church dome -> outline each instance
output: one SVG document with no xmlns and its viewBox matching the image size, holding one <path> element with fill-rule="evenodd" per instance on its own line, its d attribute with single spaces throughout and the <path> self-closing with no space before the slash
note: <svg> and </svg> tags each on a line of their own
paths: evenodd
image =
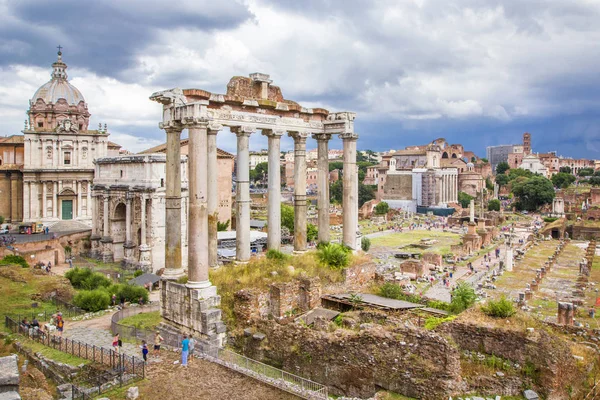
<svg viewBox="0 0 600 400">
<path fill-rule="evenodd" d="M 59 99 L 64 99 L 68 105 L 77 105 L 81 102 L 85 102 L 84 98 L 79 90 L 68 82 L 66 72 L 67 66 L 62 60 L 62 54 L 59 50 L 58 55 L 58 60 L 52 64 L 53 70 L 50 81 L 41 86 L 35 93 L 31 101 L 32 105 L 36 103 L 38 99 L 43 100 L 45 104 L 56 104 Z"/>
</svg>

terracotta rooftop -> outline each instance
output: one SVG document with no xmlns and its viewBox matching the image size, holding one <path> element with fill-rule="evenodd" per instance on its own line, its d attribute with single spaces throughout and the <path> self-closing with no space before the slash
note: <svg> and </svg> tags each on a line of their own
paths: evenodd
<svg viewBox="0 0 600 400">
<path fill-rule="evenodd" d="M 12 135 L 4 137 L 0 137 L 0 143 L 3 144 L 23 144 L 24 142 L 24 136 L 22 135 Z"/>
<path fill-rule="evenodd" d="M 140 152 L 137 154 L 165 153 L 166 153 L 166 143 L 162 144 Z M 232 154 L 227 152 L 221 149 L 217 148 L 217 158 L 230 158 L 232 159 L 236 157 Z M 188 145 L 189 139 L 187 138 L 180 141 L 180 145 L 183 147 Z"/>
<path fill-rule="evenodd" d="M 122 146 L 118 144 L 111 141 L 108 141 L 107 146 L 109 148 L 120 148 L 118 149 L 122 148 Z"/>
</svg>

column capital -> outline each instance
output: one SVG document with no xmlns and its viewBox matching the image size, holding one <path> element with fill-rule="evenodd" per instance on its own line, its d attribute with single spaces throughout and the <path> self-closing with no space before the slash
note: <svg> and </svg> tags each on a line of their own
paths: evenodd
<svg viewBox="0 0 600 400">
<path fill-rule="evenodd" d="M 218 134 L 219 131 L 223 129 L 223 127 L 222 125 L 212 121 L 211 120 L 208 124 L 208 134 L 210 135 L 214 134 L 214 135 Z"/>
<path fill-rule="evenodd" d="M 242 136 L 249 136 L 257 130 L 253 127 L 247 126 L 239 126 L 235 127 L 230 127 L 231 132 L 235 134 L 239 137 Z"/>
<path fill-rule="evenodd" d="M 210 121 L 205 117 L 184 117 L 181 121 L 183 127 L 188 129 L 192 128 L 208 128 L 208 125 Z"/>
<path fill-rule="evenodd" d="M 328 141 L 331 139 L 332 135 L 333 134 L 325 133 L 313 133 L 312 136 L 312 138 L 318 141 Z"/>
<path fill-rule="evenodd" d="M 280 129 L 263 129 L 261 133 L 263 136 L 279 138 L 284 135 L 285 131 L 286 130 Z"/>
<path fill-rule="evenodd" d="M 164 129 L 167 133 L 174 132 L 181 132 L 184 128 L 182 124 L 180 122 L 176 121 L 170 121 L 166 122 L 160 122 L 159 125 L 159 129 Z"/>
<path fill-rule="evenodd" d="M 132 199 L 133 201 L 134 195 L 132 193 L 128 192 L 127 192 L 125 197 L 126 201 L 126 202 L 131 203 Z"/>
<path fill-rule="evenodd" d="M 310 133 L 298 131 L 288 131 L 288 136 L 294 139 L 294 142 L 303 142 L 305 143 Z"/>
<path fill-rule="evenodd" d="M 339 138 L 345 141 L 348 140 L 357 140 L 359 135 L 353 132 L 347 132 L 345 133 L 339 134 Z"/>
</svg>

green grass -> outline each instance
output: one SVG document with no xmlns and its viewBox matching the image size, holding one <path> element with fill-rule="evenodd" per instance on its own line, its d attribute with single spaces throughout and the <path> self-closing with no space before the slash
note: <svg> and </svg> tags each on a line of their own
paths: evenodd
<svg viewBox="0 0 600 400">
<path fill-rule="evenodd" d="M 139 328 L 137 329 L 153 330 L 163 321 L 160 315 L 160 311 L 155 311 L 153 312 L 145 312 L 125 318 L 119 321 L 119 324 Z"/>
<path fill-rule="evenodd" d="M 40 343 L 28 339 L 24 339 L 20 341 L 24 347 L 31 350 L 35 353 L 40 353 L 44 356 L 56 362 L 61 363 L 67 364 L 73 366 L 78 366 L 82 364 L 88 364 L 92 362 L 86 359 L 75 356 L 46 346 Z"/>
<path fill-rule="evenodd" d="M 397 248 L 410 245 L 420 244 L 421 239 L 432 239 L 438 242 L 425 249 L 416 247 L 412 247 L 398 250 L 410 252 L 419 253 L 431 252 L 444 255 L 451 253 L 450 246 L 459 244 L 461 240 L 461 236 L 457 233 L 434 231 L 416 230 L 399 233 L 391 233 L 387 235 L 377 237 L 371 239 L 372 243 L 372 248 L 377 247 L 390 247 Z"/>
<path fill-rule="evenodd" d="M 33 314 L 37 315 L 46 312 L 50 314 L 56 311 L 56 307 L 51 302 L 47 301 L 33 300 L 38 295 L 47 295 L 57 290 L 65 294 L 66 298 L 70 298 L 74 292 L 69 283 L 65 278 L 57 276 L 49 276 L 45 274 L 34 274 L 32 269 L 10 266 L 0 267 L 0 292 L 2 295 L 2 301 L 0 301 L 0 315 L 22 315 L 26 316 L 30 319 Z M 32 303 L 38 303 L 37 309 L 32 307 Z"/>
</svg>

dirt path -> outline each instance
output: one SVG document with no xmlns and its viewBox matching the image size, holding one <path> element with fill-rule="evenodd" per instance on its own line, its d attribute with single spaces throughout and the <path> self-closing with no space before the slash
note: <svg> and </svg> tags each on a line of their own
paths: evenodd
<svg viewBox="0 0 600 400">
<path fill-rule="evenodd" d="M 140 399 L 207 400 L 235 399 L 256 400 L 295 400 L 299 398 L 216 364 L 198 359 L 193 360 L 187 369 L 173 362 L 178 360 L 178 354 L 170 352 L 163 352 L 160 357 L 164 360 L 159 363 L 150 363 L 147 368 L 147 379 L 139 384 Z"/>
</svg>

